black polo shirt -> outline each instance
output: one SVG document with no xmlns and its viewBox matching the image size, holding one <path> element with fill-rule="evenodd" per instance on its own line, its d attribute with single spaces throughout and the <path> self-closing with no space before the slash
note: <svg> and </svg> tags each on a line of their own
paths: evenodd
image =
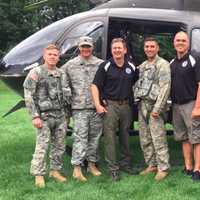
<svg viewBox="0 0 200 200">
<path fill-rule="evenodd" d="M 103 99 L 114 100 L 128 100 L 132 95 L 132 87 L 137 79 L 138 77 L 138 73 L 135 66 L 130 62 L 127 59 L 122 67 L 118 67 L 115 63 L 113 59 L 109 59 L 101 64 L 96 74 L 93 82 L 98 88 L 100 92 Z"/>
<path fill-rule="evenodd" d="M 200 62 L 199 58 L 188 53 L 183 58 L 179 59 L 177 57 L 171 61 L 171 78 L 172 76 L 171 83 L 171 98 L 173 103 L 180 104 L 184 104 L 196 99 L 197 92 L 198 86 L 198 82 L 200 82 Z"/>
</svg>

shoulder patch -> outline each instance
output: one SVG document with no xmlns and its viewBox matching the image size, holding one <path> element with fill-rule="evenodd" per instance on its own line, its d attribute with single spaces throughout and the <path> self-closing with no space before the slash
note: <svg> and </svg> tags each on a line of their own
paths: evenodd
<svg viewBox="0 0 200 200">
<path fill-rule="evenodd" d="M 33 70 L 31 70 L 28 75 L 29 78 L 35 81 L 39 81 L 37 80 L 39 79 L 37 73 Z"/>
<path fill-rule="evenodd" d="M 133 63 L 129 62 L 128 63 L 131 67 L 133 70 L 134 72 L 136 69 L 136 68 Z"/>
<path fill-rule="evenodd" d="M 104 70 L 107 72 L 111 64 L 111 62 L 109 62 L 107 63 L 106 64 L 104 67 Z"/>
<path fill-rule="evenodd" d="M 191 55 L 189 55 L 189 59 L 191 63 L 192 67 L 195 67 L 193 66 L 197 63 L 196 62 L 195 58 Z"/>
</svg>

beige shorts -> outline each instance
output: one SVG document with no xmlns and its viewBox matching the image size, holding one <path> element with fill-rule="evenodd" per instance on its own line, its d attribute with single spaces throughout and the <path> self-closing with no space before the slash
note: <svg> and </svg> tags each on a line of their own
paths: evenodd
<svg viewBox="0 0 200 200">
<path fill-rule="evenodd" d="M 192 119 L 191 116 L 192 110 L 194 106 L 195 101 L 191 101 L 191 102 L 184 104 L 180 105 L 176 104 L 173 105 L 173 122 L 174 130 L 175 140 L 180 141 L 182 141 L 189 140 L 191 144 L 196 144 L 200 143 L 200 119 Z"/>
</svg>

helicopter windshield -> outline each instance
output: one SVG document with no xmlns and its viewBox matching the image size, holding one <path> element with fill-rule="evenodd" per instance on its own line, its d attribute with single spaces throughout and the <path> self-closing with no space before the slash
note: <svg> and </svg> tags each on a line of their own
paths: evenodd
<svg viewBox="0 0 200 200">
<path fill-rule="evenodd" d="M 20 43 L 7 54 L 4 58 L 6 65 L 14 65 L 18 64 L 20 65 L 32 63 L 40 59 L 43 49 L 47 44 L 55 41 L 68 25 L 70 21 L 69 17 L 68 17 L 50 25 L 36 33 L 31 36 Z"/>
<path fill-rule="evenodd" d="M 64 58 L 64 62 L 76 56 L 78 52 L 78 48 L 77 44 L 80 37 L 83 36 L 87 35 L 93 38 L 95 44 L 94 47 L 94 53 L 96 56 L 101 58 L 102 56 L 102 49 L 103 35 L 104 29 L 103 22 L 99 21 L 89 21 L 91 22 L 87 22 L 80 24 L 74 28 L 68 33 L 67 34 L 61 46 L 61 57 Z"/>
</svg>

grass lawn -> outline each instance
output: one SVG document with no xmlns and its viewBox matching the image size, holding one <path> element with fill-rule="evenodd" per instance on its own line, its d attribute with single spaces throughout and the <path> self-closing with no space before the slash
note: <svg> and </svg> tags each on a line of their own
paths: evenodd
<svg viewBox="0 0 200 200">
<path fill-rule="evenodd" d="M 46 188 L 42 189 L 38 189 L 34 187 L 34 178 L 29 173 L 30 163 L 34 149 L 35 135 L 35 131 L 32 127 L 30 119 L 25 109 L 21 109 L 5 118 L 0 118 L 0 200 L 54 200 L 125 200 L 200 200 L 200 183 L 194 183 L 190 178 L 185 176 L 181 173 L 182 167 L 181 145 L 173 141 L 173 136 L 168 137 L 172 167 L 169 176 L 163 181 L 159 183 L 154 180 L 154 176 L 150 175 L 146 177 L 136 176 L 129 176 L 124 173 L 121 174 L 122 180 L 119 182 L 113 183 L 107 175 L 106 166 L 103 157 L 103 137 L 100 146 L 100 156 L 101 154 L 100 167 L 103 172 L 102 176 L 97 178 L 85 173 L 88 178 L 88 182 L 84 183 L 80 183 L 72 179 L 72 168 L 70 164 L 70 159 L 66 154 L 65 159 L 63 172 L 68 178 L 68 182 L 64 184 L 58 183 L 46 177 Z M 11 91 L 0 81 L 0 117 L 21 99 L 21 98 Z M 143 157 L 139 145 L 138 135 L 130 138 L 131 149 L 133 157 L 133 162 L 136 169 L 141 170 L 144 166 Z M 71 138 L 67 138 L 66 142 L 70 144 L 71 142 Z"/>
</svg>

